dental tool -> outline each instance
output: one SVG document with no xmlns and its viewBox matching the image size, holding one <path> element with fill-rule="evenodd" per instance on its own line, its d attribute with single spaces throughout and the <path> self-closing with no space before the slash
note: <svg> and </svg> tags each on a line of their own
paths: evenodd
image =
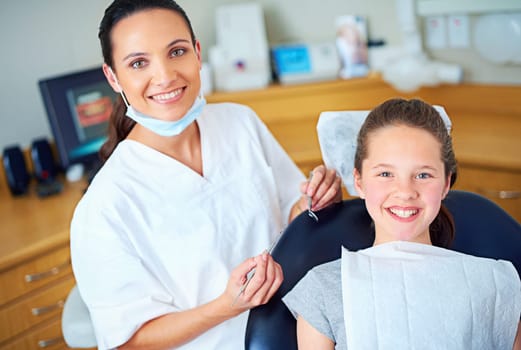
<svg viewBox="0 0 521 350">
<path fill-rule="evenodd" d="M 245 290 L 255 273 L 255 268 L 254 268 L 250 271 L 249 271 L 246 277 L 246 281 L 241 287 L 238 293 L 234 299 L 231 306 L 235 305 L 235 304 L 239 297 Z M 283 229 L 278 235 L 272 242 L 268 250 L 267 249 L 267 253 L 271 255 L 272 252 L 274 248 L 282 236 L 282 235 L 284 231 Z"/>
<path fill-rule="evenodd" d="M 319 221 L 318 216 L 311 210 L 312 206 L 312 200 L 311 196 L 308 195 L 307 197 L 308 205 L 308 216 L 312 218 L 317 222 Z M 309 182 L 311 182 L 313 176 L 313 172 L 311 170 L 309 177 Z"/>
</svg>

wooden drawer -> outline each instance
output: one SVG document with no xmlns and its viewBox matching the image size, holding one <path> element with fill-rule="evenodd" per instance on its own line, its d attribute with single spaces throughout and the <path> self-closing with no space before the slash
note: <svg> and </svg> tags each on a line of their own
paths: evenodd
<svg viewBox="0 0 521 350">
<path fill-rule="evenodd" d="M 67 349 L 67 346 L 63 339 L 61 328 L 61 321 L 59 318 L 55 318 L 54 320 L 43 326 L 12 342 L 6 344 L 0 348 L 0 350 L 16 350 L 39 349 L 47 349 L 52 350 L 63 349 Z"/>
<path fill-rule="evenodd" d="M 37 325 L 48 321 L 54 317 L 61 315 L 62 309 L 67 296 L 75 283 L 72 276 L 56 283 L 49 287 L 20 301 L 5 307 L 0 310 L 0 343 L 25 331 Z"/>
<path fill-rule="evenodd" d="M 517 221 L 521 222 L 521 172 L 495 170 L 491 170 L 480 168 L 476 168 L 465 166 L 461 166 L 459 170 L 458 178 L 456 182 L 455 188 L 475 192 L 481 194 L 497 203 L 514 217 Z"/>
<path fill-rule="evenodd" d="M 72 271 L 70 263 L 70 253 L 68 244 L 60 248 L 17 266 L 8 270 L 0 272 L 0 306 L 5 304 L 14 299 L 61 278 L 67 275 L 72 275 Z"/>
</svg>

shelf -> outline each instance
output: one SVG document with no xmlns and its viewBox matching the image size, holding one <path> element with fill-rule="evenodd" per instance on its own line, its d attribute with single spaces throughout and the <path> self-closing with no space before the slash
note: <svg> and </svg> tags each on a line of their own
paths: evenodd
<svg viewBox="0 0 521 350">
<path fill-rule="evenodd" d="M 494 12 L 516 11 L 515 10 L 521 11 L 521 1 L 517 0 L 457 0 L 459 1 L 451 0 L 417 0 L 417 14 L 423 16 L 449 14 L 474 14 Z"/>
</svg>

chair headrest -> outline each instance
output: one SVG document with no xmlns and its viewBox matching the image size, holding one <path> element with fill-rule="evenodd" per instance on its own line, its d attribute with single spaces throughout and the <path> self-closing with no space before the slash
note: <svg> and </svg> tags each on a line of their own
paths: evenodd
<svg viewBox="0 0 521 350">
<path fill-rule="evenodd" d="M 370 111 L 326 111 L 321 113 L 319 119 L 317 126 L 318 137 L 323 161 L 327 167 L 335 169 L 342 179 L 343 183 L 350 195 L 357 196 L 354 186 L 353 172 L 354 166 L 354 158 L 356 150 L 358 132 Z M 433 107 L 436 109 L 444 121 L 449 133 L 451 132 L 451 121 L 443 107 L 434 105 Z"/>
</svg>

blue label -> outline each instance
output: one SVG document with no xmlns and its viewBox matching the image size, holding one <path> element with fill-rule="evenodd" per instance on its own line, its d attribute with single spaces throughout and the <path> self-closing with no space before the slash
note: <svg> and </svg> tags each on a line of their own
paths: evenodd
<svg viewBox="0 0 521 350">
<path fill-rule="evenodd" d="M 311 63 L 309 54 L 307 46 L 302 45 L 300 46 L 283 46 L 274 48 L 273 51 L 274 60 L 276 65 L 277 71 L 279 75 L 291 73 L 307 73 L 311 72 Z"/>
</svg>

